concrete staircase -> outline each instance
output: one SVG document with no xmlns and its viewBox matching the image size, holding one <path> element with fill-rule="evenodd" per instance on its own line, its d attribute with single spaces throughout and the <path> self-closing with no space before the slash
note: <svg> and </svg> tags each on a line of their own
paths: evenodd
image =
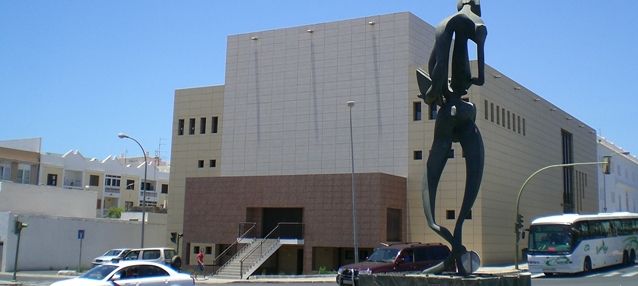
<svg viewBox="0 0 638 286">
<path fill-rule="evenodd" d="M 248 278 L 255 271 L 273 254 L 283 245 L 280 243 L 279 239 L 257 239 L 244 248 L 243 248 L 218 270 L 214 277 L 222 278 L 241 279 Z"/>
</svg>

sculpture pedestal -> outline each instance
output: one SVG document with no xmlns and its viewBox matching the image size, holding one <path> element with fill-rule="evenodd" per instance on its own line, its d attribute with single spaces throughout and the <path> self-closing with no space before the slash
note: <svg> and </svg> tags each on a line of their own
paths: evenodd
<svg viewBox="0 0 638 286">
<path fill-rule="evenodd" d="M 531 273 L 496 274 L 481 274 L 466 276 L 443 275 L 421 274 L 412 274 L 399 273 L 395 274 L 384 274 L 360 275 L 357 286 L 470 286 L 531 286 Z"/>
</svg>

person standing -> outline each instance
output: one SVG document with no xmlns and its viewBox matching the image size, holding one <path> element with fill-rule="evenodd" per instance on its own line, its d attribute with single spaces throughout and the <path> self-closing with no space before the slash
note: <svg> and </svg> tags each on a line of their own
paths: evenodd
<svg viewBox="0 0 638 286">
<path fill-rule="evenodd" d="M 203 250 L 200 249 L 199 253 L 196 256 L 196 258 L 198 266 L 200 273 L 204 274 L 204 254 Z"/>
</svg>

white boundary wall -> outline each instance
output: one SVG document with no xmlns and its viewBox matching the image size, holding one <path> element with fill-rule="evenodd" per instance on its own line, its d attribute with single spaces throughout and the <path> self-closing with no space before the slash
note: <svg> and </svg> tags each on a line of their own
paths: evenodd
<svg viewBox="0 0 638 286">
<path fill-rule="evenodd" d="M 2 257 L 0 257 L 0 272 L 13 272 L 17 236 L 14 232 L 15 220 L 17 218 L 29 226 L 23 230 L 21 237 L 17 271 L 77 269 L 80 258 L 80 240 L 78 240 L 78 230 L 82 229 L 86 231 L 82 244 L 81 268 L 86 269 L 90 267 L 92 259 L 99 256 L 109 249 L 125 247 L 132 248 L 139 248 L 141 240 L 141 223 L 126 221 L 106 219 L 59 217 L 41 215 L 0 212 L 0 240 L 3 244 Z M 145 247 L 163 247 L 166 240 L 166 224 L 160 224 L 146 223 L 145 228 Z"/>
<path fill-rule="evenodd" d="M 97 192 L 93 191 L 76 190 L 47 186 L 42 186 L 26 184 L 19 184 L 11 182 L 3 181 L 0 184 L 0 211 L 11 211 L 21 213 L 27 213 L 44 214 L 58 216 L 96 218 L 96 210 Z"/>
</svg>

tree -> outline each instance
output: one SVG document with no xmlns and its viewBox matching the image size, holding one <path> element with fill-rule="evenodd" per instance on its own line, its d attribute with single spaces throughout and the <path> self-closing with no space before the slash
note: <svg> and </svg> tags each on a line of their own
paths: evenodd
<svg viewBox="0 0 638 286">
<path fill-rule="evenodd" d="M 113 207 L 108 209 L 107 217 L 112 218 L 120 218 L 121 216 L 121 214 L 124 210 L 122 208 L 118 207 Z"/>
</svg>

